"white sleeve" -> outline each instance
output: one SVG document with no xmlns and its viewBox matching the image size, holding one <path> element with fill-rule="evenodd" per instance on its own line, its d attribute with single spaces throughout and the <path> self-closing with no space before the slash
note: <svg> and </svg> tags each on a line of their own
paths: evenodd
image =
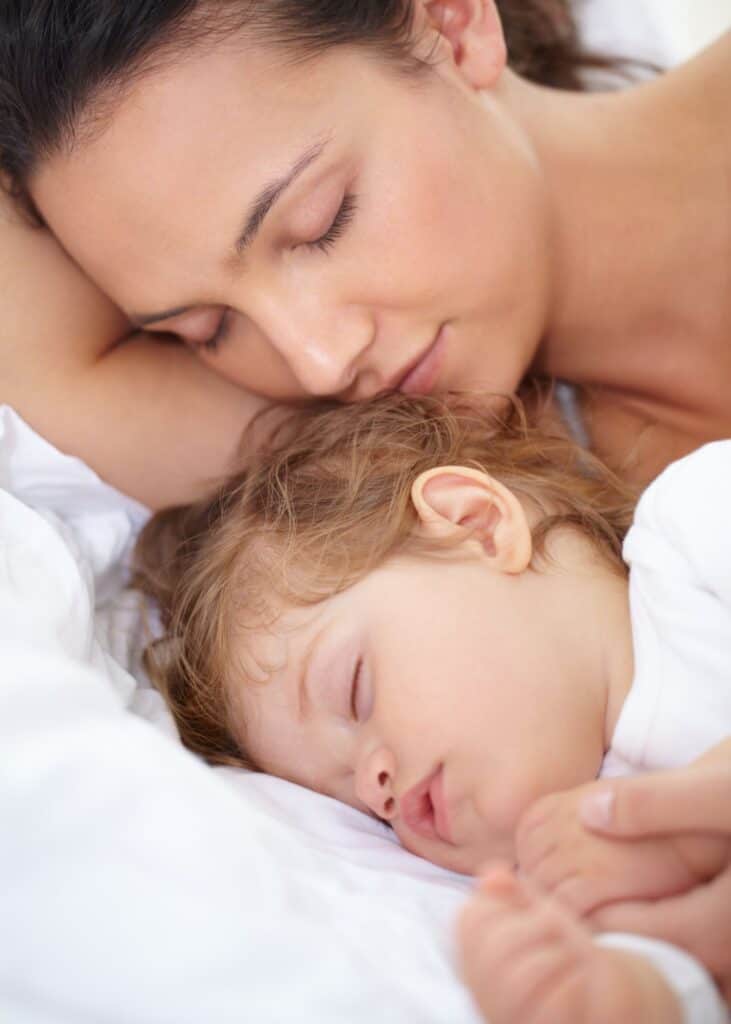
<svg viewBox="0 0 731 1024">
<path fill-rule="evenodd" d="M 669 466 L 645 492 L 638 503 L 634 523 L 625 541 L 625 556 L 632 569 L 644 567 L 674 576 L 683 575 L 690 584 L 703 591 L 710 591 L 727 609 L 731 609 L 731 440 L 709 444 Z"/>
<path fill-rule="evenodd" d="M 731 441 L 714 443 L 671 465 L 644 493 L 622 550 L 630 568 L 629 588 L 635 668 L 632 688 L 622 709 L 612 741 L 613 755 L 640 771 L 685 765 L 731 734 L 731 464 Z"/>
<path fill-rule="evenodd" d="M 628 933 L 608 933 L 597 937 L 597 944 L 639 955 L 650 960 L 676 994 L 683 1009 L 683 1024 L 728 1024 L 729 1018 L 728 1010 L 710 975 L 703 966 L 688 953 L 662 941 Z"/>
</svg>

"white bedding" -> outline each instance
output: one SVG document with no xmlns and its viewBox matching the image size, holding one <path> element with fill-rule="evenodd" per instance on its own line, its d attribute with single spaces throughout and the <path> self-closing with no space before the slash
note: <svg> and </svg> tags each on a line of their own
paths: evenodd
<svg viewBox="0 0 731 1024">
<path fill-rule="evenodd" d="M 661 66 L 670 66 L 691 57 L 731 27 L 731 0 L 573 0 L 581 26 L 585 44 L 599 52 L 630 56 L 657 63 Z"/>
<path fill-rule="evenodd" d="M 451 923 L 470 883 L 405 853 L 385 827 L 349 808 L 276 779 L 204 766 L 183 750 L 161 700 L 138 669 L 141 628 L 138 603 L 121 591 L 123 559 L 146 511 L 105 485 L 82 464 L 55 451 L 6 408 L 0 410 L 0 529 L 0 879 L 0 1021 L 15 1024 L 193 1024 L 312 1022 L 318 1024 L 477 1022 L 477 1014 L 454 972 Z M 588 38 L 623 52 L 676 59 L 662 25 L 634 0 L 624 20 L 616 18 L 620 0 L 583 0 Z M 635 45 L 638 35 L 652 46 Z"/>
<path fill-rule="evenodd" d="M 5 886 L 0 915 L 0 1019 L 10 1021 L 176 1022 L 287 1021 L 475 1021 L 473 1010 L 452 969 L 451 920 L 468 883 L 404 852 L 385 828 L 345 806 L 277 780 L 230 770 L 211 770 L 183 750 L 158 696 L 102 651 L 107 646 L 125 666 L 132 667 L 140 629 L 136 602 L 119 593 L 119 564 L 145 511 L 98 481 L 89 470 L 46 445 L 7 408 L 0 411 L 0 742 L 2 749 L 0 870 Z"/>
</svg>

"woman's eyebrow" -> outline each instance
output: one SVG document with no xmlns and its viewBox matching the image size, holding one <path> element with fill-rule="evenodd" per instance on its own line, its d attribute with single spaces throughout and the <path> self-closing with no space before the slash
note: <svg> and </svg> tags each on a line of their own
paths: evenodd
<svg viewBox="0 0 731 1024">
<path fill-rule="evenodd" d="M 272 208 L 283 194 L 324 152 L 331 139 L 331 136 L 315 143 L 302 153 L 283 176 L 265 185 L 256 196 L 250 205 L 244 221 L 244 225 L 233 245 L 231 257 L 234 261 L 240 261 L 247 248 L 251 245 Z M 189 305 L 183 305 L 156 312 L 128 313 L 130 321 L 138 327 L 143 327 L 154 322 L 163 321 L 183 314 L 196 307 Z"/>
<path fill-rule="evenodd" d="M 325 138 L 311 146 L 296 160 L 287 173 L 280 178 L 265 185 L 257 195 L 251 204 L 242 230 L 236 240 L 234 247 L 235 256 L 240 258 L 248 247 L 252 244 L 266 217 L 279 198 L 301 175 L 313 163 L 322 155 L 330 140 Z"/>
</svg>

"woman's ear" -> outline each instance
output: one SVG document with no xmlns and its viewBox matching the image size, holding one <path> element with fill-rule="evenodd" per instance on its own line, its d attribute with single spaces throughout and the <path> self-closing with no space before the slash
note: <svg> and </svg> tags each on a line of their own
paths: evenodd
<svg viewBox="0 0 731 1024">
<path fill-rule="evenodd" d="M 436 538 L 461 537 L 469 530 L 469 539 L 479 542 L 485 554 L 496 568 L 507 573 L 518 574 L 524 571 L 530 563 L 532 554 L 532 534 L 524 508 L 513 492 L 487 473 L 467 467 L 447 466 L 422 472 L 412 486 L 411 498 L 419 518 L 421 531 Z"/>
<path fill-rule="evenodd" d="M 499 15 L 494 0 L 417 0 L 417 6 L 421 6 L 432 29 L 438 32 L 450 47 L 455 64 L 469 84 L 478 89 L 487 89 L 494 85 L 508 62 L 505 40 Z"/>
</svg>

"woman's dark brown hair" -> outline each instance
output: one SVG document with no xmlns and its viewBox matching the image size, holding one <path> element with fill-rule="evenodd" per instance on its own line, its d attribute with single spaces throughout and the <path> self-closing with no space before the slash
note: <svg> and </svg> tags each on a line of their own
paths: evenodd
<svg viewBox="0 0 731 1024">
<path fill-rule="evenodd" d="M 405 62 L 409 47 L 412 12 L 411 0 L 244 0 L 5 0 L 0 5 L 0 179 L 15 196 L 26 197 L 27 182 L 37 164 L 57 150 L 72 146 L 79 132 L 102 123 L 125 86 L 146 71 L 191 49 L 222 41 L 241 29 L 253 33 L 255 38 L 310 56 L 332 46 L 356 45 L 378 50 L 393 60 Z M 497 0 L 507 39 L 510 63 L 517 72 L 537 82 L 565 89 L 582 89 L 582 73 L 589 68 L 619 68 L 620 62 L 583 51 L 569 0 Z"/>
</svg>

